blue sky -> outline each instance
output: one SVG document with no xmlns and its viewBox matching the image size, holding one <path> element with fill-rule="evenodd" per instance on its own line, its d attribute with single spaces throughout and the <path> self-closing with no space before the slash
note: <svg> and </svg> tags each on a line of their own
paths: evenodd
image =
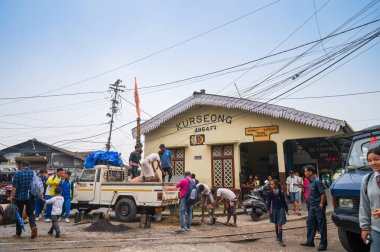
<svg viewBox="0 0 380 252">
<path fill-rule="evenodd" d="M 314 2 L 317 10 L 322 7 L 317 16 L 321 36 L 325 37 L 372 1 L 283 0 L 279 1 L 121 1 L 9 1 L 0 1 L 0 98 L 36 95 L 58 89 L 48 94 L 100 91 L 107 91 L 109 84 L 121 78 L 128 89 L 132 88 L 135 75 L 140 88 L 181 79 L 218 70 L 262 57 L 274 52 L 279 52 L 320 38 L 314 12 Z M 89 136 L 107 131 L 107 114 L 110 102 L 107 93 L 19 100 L 11 103 L 7 100 L 1 100 L 0 144 L 11 145 L 33 138 L 50 143 Z M 238 79 L 244 71 L 237 72 L 206 80 L 164 90 L 140 91 L 141 108 L 153 116 L 191 95 L 193 91 L 205 88 L 207 93 L 237 96 L 236 89 L 231 83 L 235 81 L 239 89 L 255 85 L 267 75 L 285 65 L 287 58 L 298 55 L 307 50 L 310 46 L 296 51 L 260 62 L 262 66 L 254 68 Z M 380 49 L 378 37 L 351 56 L 347 60 L 372 46 L 373 47 L 322 79 L 289 97 L 304 97 L 354 93 L 380 90 L 378 81 L 379 77 Z M 364 95 L 319 99 L 291 100 L 280 100 L 275 103 L 326 116 L 345 120 L 357 130 L 380 122 L 380 113 L 377 107 L 380 93 Z M 273 4 L 241 19 L 166 51 L 87 81 L 81 81 L 127 64 L 203 33 L 271 3 Z M 131 125 L 115 132 L 113 144 L 121 152 L 128 153 L 133 145 Z M 323 46 L 327 48 L 340 45 L 347 39 L 357 38 L 379 27 L 379 21 L 362 29 L 326 41 Z M 380 3 L 376 0 L 373 6 L 339 31 L 380 18 Z M 61 146 L 73 150 L 99 149 L 103 147 L 106 135 L 90 139 L 98 143 L 71 143 Z M 124 101 L 121 110 L 116 119 L 116 127 L 135 119 L 135 109 Z M 289 70 L 324 55 L 323 47 L 319 44 L 313 53 L 290 66 Z M 264 101 L 290 88 L 294 83 L 276 93 L 262 97 Z M 133 103 L 133 92 L 127 91 L 122 95 Z M 306 23 L 283 43 L 278 45 L 304 23 Z M 304 80 L 309 76 L 301 76 L 298 83 Z M 143 119 L 150 119 L 148 115 L 143 114 Z M 61 87 L 80 82 L 67 88 Z"/>
</svg>

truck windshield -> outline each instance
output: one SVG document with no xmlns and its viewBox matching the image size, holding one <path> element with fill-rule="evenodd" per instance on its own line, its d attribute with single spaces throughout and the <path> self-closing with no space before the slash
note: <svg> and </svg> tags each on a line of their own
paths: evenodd
<svg viewBox="0 0 380 252">
<path fill-rule="evenodd" d="M 380 136 L 376 136 L 374 137 L 370 137 L 362 139 L 360 139 L 354 142 L 349 156 L 347 164 L 348 166 L 363 167 L 368 166 L 367 158 L 367 154 L 369 150 L 375 147 L 380 146 Z"/>
</svg>

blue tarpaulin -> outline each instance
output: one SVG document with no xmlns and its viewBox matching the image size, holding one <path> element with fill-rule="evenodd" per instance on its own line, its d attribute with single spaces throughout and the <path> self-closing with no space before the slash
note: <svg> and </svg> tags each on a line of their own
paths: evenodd
<svg viewBox="0 0 380 252">
<path fill-rule="evenodd" d="M 117 166 L 121 166 L 123 163 L 122 159 L 119 157 L 119 153 L 110 151 L 108 152 L 99 150 L 93 152 L 88 155 L 84 163 L 84 167 L 87 168 L 92 168 L 96 165 L 101 164 Z"/>
</svg>

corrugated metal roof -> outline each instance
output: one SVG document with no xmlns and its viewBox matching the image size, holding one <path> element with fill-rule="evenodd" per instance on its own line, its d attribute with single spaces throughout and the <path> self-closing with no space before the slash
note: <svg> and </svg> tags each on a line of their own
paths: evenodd
<svg viewBox="0 0 380 252">
<path fill-rule="evenodd" d="M 200 93 L 195 93 L 195 94 L 178 103 L 162 112 L 152 118 L 141 124 L 141 134 L 146 134 L 156 129 L 169 120 L 191 108 L 198 105 L 220 107 L 230 109 L 238 109 L 249 112 L 266 115 L 272 117 L 285 119 L 314 127 L 336 132 L 343 128 L 346 132 L 352 132 L 351 128 L 345 121 L 326 117 L 306 112 L 301 111 L 291 108 L 244 99 L 240 98 L 223 96 Z M 132 133 L 135 138 L 136 136 L 136 128 L 132 128 Z"/>
</svg>

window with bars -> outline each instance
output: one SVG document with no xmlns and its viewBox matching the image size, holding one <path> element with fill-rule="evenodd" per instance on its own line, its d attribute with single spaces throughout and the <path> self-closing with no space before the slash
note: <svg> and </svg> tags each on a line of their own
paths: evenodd
<svg viewBox="0 0 380 252">
<path fill-rule="evenodd" d="M 179 148 L 175 149 L 171 149 L 172 155 L 172 169 L 173 175 L 184 175 L 185 171 L 185 148 Z"/>
<path fill-rule="evenodd" d="M 230 188 L 234 188 L 234 160 L 233 145 L 218 145 L 216 146 L 212 146 L 212 181 L 213 187 L 219 188 L 221 187 Z"/>
</svg>

